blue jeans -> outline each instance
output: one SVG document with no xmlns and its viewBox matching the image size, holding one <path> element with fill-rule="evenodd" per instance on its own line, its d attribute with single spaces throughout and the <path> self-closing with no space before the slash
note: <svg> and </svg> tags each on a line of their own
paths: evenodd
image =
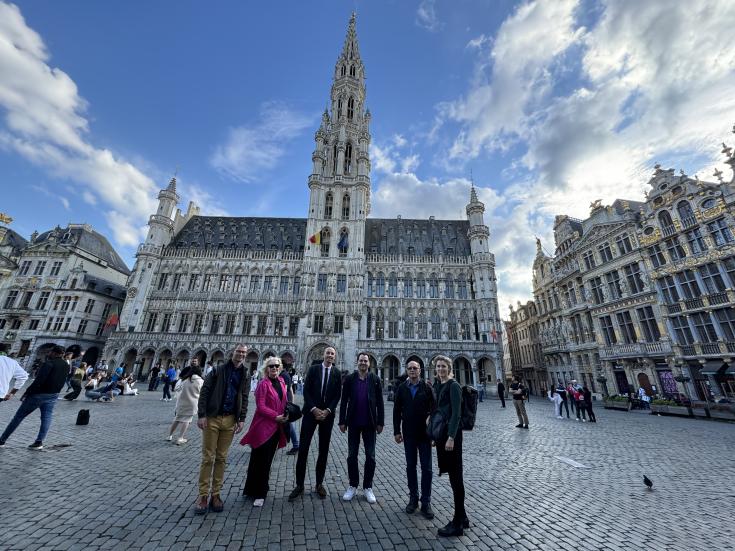
<svg viewBox="0 0 735 551">
<path fill-rule="evenodd" d="M 417 457 L 420 462 L 421 468 L 421 496 L 420 500 L 423 505 L 429 504 L 431 500 L 432 470 L 432 462 L 431 458 L 432 454 L 430 441 L 426 439 L 418 440 L 404 437 L 404 447 L 407 465 L 406 468 L 410 498 L 418 499 Z"/>
<path fill-rule="evenodd" d="M 59 394 L 55 393 L 52 394 L 40 394 L 26 395 L 17 411 L 0 438 L 4 442 L 13 433 L 23 420 L 27 416 L 35 410 L 40 408 L 41 420 L 41 426 L 36 441 L 43 441 L 45 438 L 50 428 L 54 407 L 57 401 Z"/>
<path fill-rule="evenodd" d="M 348 427 L 348 456 L 347 460 L 349 481 L 351 487 L 358 487 L 359 481 L 359 476 L 358 455 L 361 435 L 364 444 L 365 452 L 365 465 L 363 481 L 363 489 L 371 488 L 376 464 L 375 458 L 376 436 L 376 431 L 375 427 Z"/>
<path fill-rule="evenodd" d="M 295 426 L 297 422 L 294 422 L 290 423 L 290 437 L 291 443 L 293 448 L 299 448 L 299 442 L 298 433 Z"/>
</svg>

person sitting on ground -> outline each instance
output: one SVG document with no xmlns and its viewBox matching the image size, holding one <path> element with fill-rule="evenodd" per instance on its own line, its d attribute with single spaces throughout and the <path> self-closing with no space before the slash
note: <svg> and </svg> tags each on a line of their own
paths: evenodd
<svg viewBox="0 0 735 551">
<path fill-rule="evenodd" d="M 90 376 L 85 386 L 84 385 L 85 393 L 85 397 L 91 400 L 96 400 L 101 397 L 101 393 L 97 389 L 99 383 L 102 378 L 102 374 L 98 372 Z"/>
<path fill-rule="evenodd" d="M 122 395 L 129 396 L 136 396 L 138 393 L 138 389 L 134 388 L 135 382 L 132 376 L 128 376 L 127 378 L 123 379 L 123 386 Z"/>
</svg>

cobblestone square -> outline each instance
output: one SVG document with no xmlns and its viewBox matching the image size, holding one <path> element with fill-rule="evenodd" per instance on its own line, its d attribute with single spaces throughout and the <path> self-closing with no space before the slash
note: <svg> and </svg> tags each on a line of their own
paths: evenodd
<svg viewBox="0 0 735 551">
<path fill-rule="evenodd" d="M 374 549 L 683 550 L 731 549 L 735 536 L 732 521 L 732 505 L 735 501 L 735 426 L 731 424 L 597 409 L 598 424 L 553 419 L 551 403 L 536 398 L 529 405 L 530 431 L 518 430 L 512 404 L 502 410 L 498 401 L 481 402 L 476 429 L 466 434 L 464 447 L 467 508 L 472 525 L 460 539 L 437 539 L 435 530 L 451 517 L 451 493 L 447 477 L 435 477 L 433 488 L 434 521 L 402 512 L 407 500 L 403 447 L 394 443 L 390 426 L 378 437 L 375 491 L 379 503 L 371 507 L 360 494 L 349 504 L 340 499 L 347 483 L 346 462 L 347 437 L 335 427 L 326 481 L 330 496 L 322 501 L 312 492 L 315 449 L 313 445 L 303 500 L 288 504 L 286 497 L 293 486 L 295 459 L 281 450 L 274 459 L 270 495 L 261 511 L 240 497 L 250 452 L 236 443 L 232 447 L 223 490 L 226 512 L 196 517 L 192 511 L 200 453 L 200 433 L 192 426 L 188 445 L 178 447 L 164 440 L 175 406 L 159 401 L 160 394 L 144 392 L 139 397 L 120 397 L 110 404 L 60 401 L 43 452 L 25 449 L 34 440 L 39 424 L 37 412 L 26 420 L 0 451 L 0 471 L 3 549 L 106 549 L 297 549 L 352 550 Z M 20 403 L 16 400 L 0 404 L 0 425 L 4 428 Z M 78 409 L 91 409 L 89 426 L 74 426 Z M 654 481 L 654 491 L 647 491 L 642 482 L 644 473 Z M 557 458 L 567 458 L 584 466 L 576 467 Z M 387 402 L 386 419 L 391 419 L 391 404 Z"/>
</svg>

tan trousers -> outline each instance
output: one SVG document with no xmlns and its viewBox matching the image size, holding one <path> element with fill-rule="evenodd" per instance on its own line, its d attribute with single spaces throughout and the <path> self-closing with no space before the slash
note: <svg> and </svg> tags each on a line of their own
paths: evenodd
<svg viewBox="0 0 735 551">
<path fill-rule="evenodd" d="M 525 407 L 525 400 L 518 400 L 514 399 L 513 401 L 518 418 L 519 424 L 528 425 L 528 418 Z"/>
<path fill-rule="evenodd" d="M 199 496 L 206 496 L 210 495 L 210 479 L 211 481 L 211 495 L 219 495 L 223 482 L 227 456 L 234 434 L 236 424 L 234 415 L 207 417 L 207 427 L 203 430 L 202 441 L 202 459 L 199 478 Z"/>
</svg>

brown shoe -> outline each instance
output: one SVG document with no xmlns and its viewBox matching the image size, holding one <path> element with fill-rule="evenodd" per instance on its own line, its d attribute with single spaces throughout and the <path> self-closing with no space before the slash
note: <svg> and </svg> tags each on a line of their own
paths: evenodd
<svg viewBox="0 0 735 551">
<path fill-rule="evenodd" d="M 219 495 L 213 495 L 210 500 L 209 507 L 212 512 L 218 513 L 223 511 L 224 507 L 224 503 Z"/>
<path fill-rule="evenodd" d="M 208 496 L 204 495 L 205 496 L 199 496 L 195 503 L 194 514 L 197 515 L 202 515 L 206 513 L 208 509 Z"/>
<path fill-rule="evenodd" d="M 326 489 L 323 484 L 318 484 L 316 488 L 317 493 L 321 499 L 325 499 L 327 497 L 328 493 Z"/>
</svg>

